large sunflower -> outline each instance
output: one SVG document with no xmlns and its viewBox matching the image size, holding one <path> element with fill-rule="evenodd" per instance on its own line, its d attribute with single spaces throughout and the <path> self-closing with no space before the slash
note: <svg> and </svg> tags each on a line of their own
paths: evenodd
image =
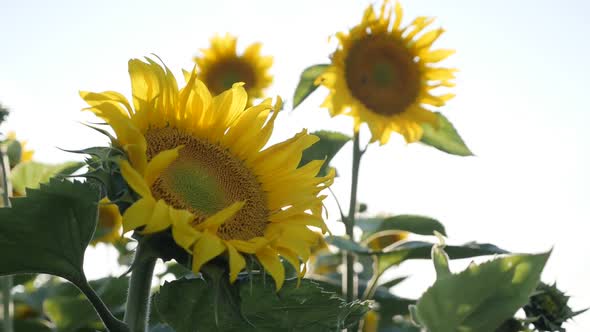
<svg viewBox="0 0 590 332">
<path fill-rule="evenodd" d="M 407 142 L 414 142 L 420 139 L 423 131 L 420 123 L 430 123 L 437 126 L 437 116 L 426 107 L 439 107 L 454 96 L 453 94 L 435 95 L 431 93 L 438 87 L 453 87 L 454 69 L 435 67 L 434 65 L 455 52 L 444 49 L 432 50 L 431 46 L 443 32 L 441 28 L 421 33 L 434 20 L 426 17 L 419 17 L 405 27 L 401 28 L 402 12 L 400 4 L 396 3 L 394 20 L 391 19 L 392 10 L 386 8 L 390 1 L 384 1 L 378 17 L 371 5 L 366 9 L 361 23 L 353 28 L 347 33 L 338 33 L 339 46 L 332 56 L 332 63 L 316 82 L 328 88 L 330 93 L 322 105 L 330 110 L 331 115 L 346 114 L 352 116 L 355 122 L 355 131 L 359 130 L 361 123 L 367 123 L 371 131 L 373 141 L 379 140 L 382 145 L 388 141 L 392 131 L 402 134 Z"/>
<path fill-rule="evenodd" d="M 303 275 L 311 247 L 318 242 L 318 235 L 307 226 L 314 226 L 326 230 L 321 214 L 323 196 L 319 196 L 320 191 L 333 183 L 334 172 L 324 177 L 315 177 L 324 161 L 313 161 L 298 168 L 303 151 L 319 139 L 304 130 L 290 139 L 264 149 L 270 137 L 278 111 L 273 109 L 270 99 L 246 109 L 247 95 L 242 84 L 234 84 L 232 88 L 213 98 L 204 83 L 196 79 L 196 72 L 188 73 L 186 87 L 178 89 L 176 80 L 169 70 L 147 58 L 147 63 L 134 59 L 129 62 L 134 107 L 119 93 L 110 91 L 101 93 L 81 92 L 81 96 L 90 104 L 90 110 L 110 124 L 117 136 L 117 144 L 126 151 L 129 161 L 120 162 L 121 173 L 128 184 L 141 198 L 128 208 L 123 215 L 124 232 L 136 229 L 145 234 L 159 232 L 171 228 L 176 243 L 192 254 L 192 270 L 197 273 L 206 262 L 225 253 L 229 263 L 230 280 L 233 282 L 246 263 L 244 254 L 254 255 L 280 288 L 284 280 L 285 272 L 279 256 L 283 257 Z"/>
<path fill-rule="evenodd" d="M 232 87 L 234 83 L 240 82 L 244 82 L 247 93 L 250 98 L 259 98 L 263 97 L 263 90 L 271 85 L 273 78 L 268 72 L 273 62 L 273 58 L 269 56 L 263 56 L 259 53 L 262 46 L 260 43 L 255 43 L 248 46 L 242 55 L 238 55 L 236 49 L 237 39 L 227 33 L 224 37 L 216 36 L 211 39 L 211 45 L 209 49 L 203 49 L 201 56 L 194 57 L 199 73 L 199 77 L 215 96 Z"/>
</svg>

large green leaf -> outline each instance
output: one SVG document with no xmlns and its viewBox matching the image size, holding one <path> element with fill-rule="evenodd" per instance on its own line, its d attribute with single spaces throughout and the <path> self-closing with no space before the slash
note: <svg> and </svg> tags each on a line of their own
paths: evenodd
<svg viewBox="0 0 590 332">
<path fill-rule="evenodd" d="M 472 156 L 473 154 L 464 142 L 450 121 L 443 115 L 441 113 L 435 112 L 439 119 L 439 127 L 436 128 L 431 125 L 426 123 L 422 125 L 423 131 L 423 135 L 420 141 L 425 144 L 447 153 L 459 156 Z"/>
<path fill-rule="evenodd" d="M 327 174 L 329 169 L 329 164 L 332 159 L 339 151 L 352 137 L 336 132 L 326 131 L 321 131 L 314 132 L 311 134 L 318 136 L 320 140 L 304 151 L 299 166 L 302 166 L 313 160 L 325 160 L 325 161 L 318 175 L 319 176 L 323 176 Z"/>
<path fill-rule="evenodd" d="M 244 283 L 240 285 L 241 307 L 243 315 L 257 330 L 270 331 L 340 331 L 344 328 L 357 323 L 369 309 L 368 302 L 358 302 L 347 303 L 332 292 L 327 292 L 316 282 L 304 278 L 298 288 L 296 280 L 287 280 L 279 292 L 277 293 L 274 285 L 271 281 L 263 282 L 259 281 L 252 284 Z"/>
<path fill-rule="evenodd" d="M 35 189 L 39 188 L 40 184 L 48 182 L 49 179 L 57 175 L 70 175 L 84 165 L 84 163 L 78 162 L 67 162 L 59 164 L 47 164 L 32 161 L 18 164 L 11 172 L 11 182 L 14 190 L 20 194 L 24 194 L 26 188 L 31 188 Z"/>
<path fill-rule="evenodd" d="M 478 265 L 472 264 L 463 272 L 442 277 L 437 279 L 433 286 L 428 289 L 419 300 L 416 306 L 417 317 L 421 325 L 432 331 L 449 332 L 462 331 L 466 332 L 487 331 L 493 331 L 507 319 L 513 316 L 518 309 L 528 302 L 529 297 L 539 282 L 541 273 L 550 254 L 548 253 L 533 255 L 516 255 L 500 258 Z"/>
<path fill-rule="evenodd" d="M 46 273 L 60 276 L 75 283 L 83 282 L 85 278 L 82 270 L 84 253 L 96 226 L 97 218 L 97 203 L 99 199 L 98 189 L 84 183 L 53 179 L 46 185 L 41 185 L 40 189 L 33 189 L 27 190 L 27 197 L 12 199 L 13 208 L 0 208 L 0 275 L 27 273 Z"/>
<path fill-rule="evenodd" d="M 401 244 L 390 250 L 377 254 L 378 260 L 378 273 L 382 273 L 390 267 L 398 265 L 406 260 L 413 259 L 431 259 L 432 243 L 420 241 L 410 241 Z M 450 259 L 457 259 L 488 255 L 501 254 L 505 254 L 510 252 L 491 244 L 480 244 L 471 242 L 463 245 L 451 245 L 445 246 L 445 250 Z"/>
<path fill-rule="evenodd" d="M 328 64 L 317 64 L 319 65 L 314 65 L 307 68 L 303 71 L 300 77 L 300 80 L 296 88 L 293 99 L 293 110 L 305 99 L 314 91 L 319 87 L 314 83 L 318 76 L 322 74 L 329 66 Z"/>
<path fill-rule="evenodd" d="M 405 231 L 416 234 L 423 235 L 434 235 L 435 230 L 436 231 L 446 236 L 446 232 L 444 227 L 438 220 L 428 217 L 416 215 L 398 215 L 393 217 L 383 218 L 361 218 L 356 221 L 356 225 L 363 230 L 363 237 L 382 231 L 394 230 Z"/>
<path fill-rule="evenodd" d="M 246 322 L 240 315 L 239 300 L 236 287 L 225 287 L 225 285 L 214 285 L 202 279 L 180 279 L 163 285 L 155 296 L 156 307 L 162 319 L 177 332 L 226 331 L 254 331 L 253 327 Z"/>
<path fill-rule="evenodd" d="M 368 309 L 368 302 L 359 302 L 347 303 L 331 292 L 326 292 L 315 282 L 303 278 L 298 288 L 296 280 L 287 280 L 279 292 L 276 292 L 273 280 L 260 276 L 252 276 L 253 280 L 242 280 L 233 285 L 220 285 L 200 279 L 183 279 L 164 284 L 155 298 L 156 307 L 164 321 L 178 332 L 219 331 L 325 331 L 337 331 L 359 321 Z"/>
</svg>

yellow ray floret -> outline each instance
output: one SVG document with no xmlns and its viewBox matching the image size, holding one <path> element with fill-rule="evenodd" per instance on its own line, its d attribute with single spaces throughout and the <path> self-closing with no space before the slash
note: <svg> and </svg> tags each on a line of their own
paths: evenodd
<svg viewBox="0 0 590 332">
<path fill-rule="evenodd" d="M 288 140 L 265 148 L 273 130 L 274 122 L 278 113 L 269 98 L 258 105 L 246 108 L 248 96 L 242 84 L 238 84 L 214 97 L 193 72 L 186 74 L 187 85 L 179 89 L 176 80 L 167 68 L 147 58 L 147 62 L 132 59 L 129 63 L 133 100 L 130 104 L 121 94 L 111 91 L 99 93 L 81 92 L 81 96 L 88 102 L 90 110 L 109 123 L 117 135 L 117 143 L 126 153 L 129 159 L 120 163 L 120 170 L 128 185 L 140 198 L 123 213 L 123 232 L 136 230 L 145 234 L 171 230 L 175 242 L 193 256 L 193 271 L 198 272 L 205 263 L 219 256 L 225 257 L 229 263 L 229 275 L 232 283 L 245 266 L 245 254 L 254 255 L 276 282 L 277 289 L 281 288 L 285 275 L 280 256 L 302 273 L 312 247 L 319 241 L 318 236 L 309 226 L 327 230 L 320 213 L 324 196 L 318 194 L 333 182 L 334 173 L 316 178 L 323 161 L 313 161 L 298 169 L 303 151 L 319 139 L 304 130 Z"/>
<path fill-rule="evenodd" d="M 396 2 L 394 19 L 387 0 L 385 0 L 378 15 L 370 5 L 366 10 L 361 23 L 353 28 L 347 33 L 336 33 L 340 45 L 332 55 L 332 63 L 315 82 L 331 90 L 321 107 L 328 108 L 332 116 L 343 114 L 353 117 L 356 132 L 362 123 L 367 123 L 372 135 L 371 140 L 385 144 L 393 131 L 402 134 L 407 142 L 419 141 L 423 133 L 421 124 L 428 123 L 438 125 L 436 116 L 430 109 L 443 106 L 454 94 L 433 94 L 434 89 L 452 87 L 455 70 L 435 66 L 455 51 L 443 49 L 432 50 L 432 45 L 443 32 L 441 28 L 425 32 L 425 28 L 434 21 L 428 17 L 418 17 L 407 26 L 401 27 L 402 7 Z"/>
<path fill-rule="evenodd" d="M 249 99 L 260 98 L 264 96 L 264 90 L 270 86 L 273 80 L 272 76 L 269 72 L 273 62 L 273 58 L 269 56 L 261 56 L 260 51 L 262 44 L 256 43 L 249 45 L 241 55 L 236 51 L 237 38 L 227 34 L 224 37 L 216 36 L 212 38 L 210 48 L 202 50 L 202 55 L 194 57 L 200 78 L 210 90 L 213 95 L 217 95 L 230 88 L 235 83 L 244 82 Z M 251 99 L 248 104 L 251 105 Z"/>
</svg>

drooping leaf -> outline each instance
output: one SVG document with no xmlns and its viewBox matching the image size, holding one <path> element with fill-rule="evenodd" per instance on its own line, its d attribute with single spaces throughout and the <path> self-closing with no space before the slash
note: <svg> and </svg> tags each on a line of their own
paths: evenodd
<svg viewBox="0 0 590 332">
<path fill-rule="evenodd" d="M 439 127 L 436 128 L 426 123 L 422 125 L 423 131 L 423 135 L 420 141 L 424 144 L 431 146 L 437 149 L 450 154 L 460 156 L 472 156 L 473 154 L 462 139 L 457 131 L 449 120 L 443 115 L 441 113 L 435 112 L 439 119 Z"/>
<path fill-rule="evenodd" d="M 318 136 L 320 140 L 304 151 L 302 157 L 299 167 L 304 165 L 313 160 L 325 160 L 325 161 L 318 175 L 319 176 L 323 176 L 327 174 L 329 169 L 329 164 L 332 159 L 347 142 L 351 140 L 351 137 L 337 132 L 327 131 L 320 131 L 314 132 L 311 134 Z"/>
<path fill-rule="evenodd" d="M 97 205 L 99 198 L 98 189 L 84 183 L 53 179 L 47 185 L 41 185 L 40 189 L 33 189 L 27 190 L 27 197 L 12 199 L 12 208 L 0 208 L 0 275 L 26 273 L 47 273 L 62 277 L 75 283 L 85 280 L 82 268 L 85 249 L 88 245 L 96 226 L 97 218 Z"/>
<path fill-rule="evenodd" d="M 381 218 L 361 218 L 356 221 L 356 225 L 363 230 L 363 237 L 382 231 L 393 230 L 405 231 L 408 232 L 421 235 L 433 235 L 435 230 L 436 231 L 446 236 L 446 232 L 444 227 L 440 222 L 435 219 L 428 217 L 416 215 L 398 215 L 393 217 Z"/>
<path fill-rule="evenodd" d="M 378 273 L 381 273 L 391 267 L 399 264 L 406 260 L 413 259 L 431 259 L 431 253 L 432 243 L 420 241 L 410 241 L 401 244 L 390 250 L 377 254 L 378 260 Z M 445 246 L 445 251 L 448 255 L 450 259 L 457 259 L 496 254 L 505 254 L 510 252 L 491 244 L 480 244 L 471 242 L 461 245 L 449 245 Z"/>
<path fill-rule="evenodd" d="M 541 273 L 550 253 L 533 255 L 516 255 L 499 258 L 479 265 L 472 264 L 465 271 L 437 279 L 432 287 L 427 290 L 419 300 L 416 306 L 417 317 L 420 323 L 429 330 L 442 332 L 461 331 L 469 332 L 484 331 L 493 331 L 507 319 L 513 316 L 518 309 L 528 302 L 529 297 L 539 282 Z"/>
<path fill-rule="evenodd" d="M 85 164 L 80 162 L 67 162 L 59 164 L 47 164 L 33 161 L 18 164 L 11 172 L 11 181 L 14 189 L 17 193 L 24 194 L 26 188 L 30 188 L 35 189 L 39 188 L 40 184 L 48 182 L 50 178 L 59 175 L 69 175 L 81 168 Z"/>
<path fill-rule="evenodd" d="M 303 71 L 300 77 L 300 80 L 296 88 L 293 99 L 293 110 L 305 99 L 314 91 L 316 90 L 318 86 L 314 84 L 317 77 L 323 73 L 329 65 L 327 64 L 317 64 L 319 65 L 314 65 L 307 68 Z"/>
<path fill-rule="evenodd" d="M 273 282 L 259 280 L 251 285 L 247 283 L 240 284 L 241 307 L 244 317 L 259 331 L 339 331 L 359 321 L 369 309 L 369 302 L 357 302 L 347 303 L 332 292 L 325 291 L 318 283 L 304 278 L 298 288 L 296 280 L 287 280 L 279 292 L 277 293 Z"/>
</svg>

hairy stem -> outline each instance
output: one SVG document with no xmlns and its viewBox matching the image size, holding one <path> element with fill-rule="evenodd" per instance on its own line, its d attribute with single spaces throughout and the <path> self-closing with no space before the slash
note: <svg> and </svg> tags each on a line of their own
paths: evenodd
<svg viewBox="0 0 590 332">
<path fill-rule="evenodd" d="M 74 283 L 85 295 L 92 304 L 105 326 L 109 332 L 129 332 L 129 329 L 126 324 L 114 317 L 110 310 L 109 310 L 101 299 L 91 287 L 86 280 L 82 280 L 82 281 Z"/>
<path fill-rule="evenodd" d="M 146 332 L 148 327 L 148 323 L 150 308 L 150 298 L 151 284 L 155 265 L 157 258 L 152 256 L 145 251 L 141 239 L 137 247 L 132 274 L 130 279 L 126 310 L 124 320 L 124 322 L 128 325 L 131 332 Z"/>
</svg>

